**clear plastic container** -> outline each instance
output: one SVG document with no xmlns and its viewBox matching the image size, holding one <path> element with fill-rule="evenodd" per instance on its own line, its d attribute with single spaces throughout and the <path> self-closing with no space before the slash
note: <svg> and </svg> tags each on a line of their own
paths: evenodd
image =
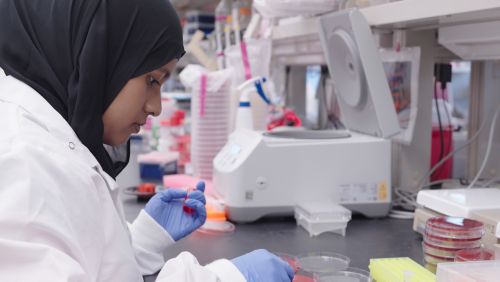
<svg viewBox="0 0 500 282">
<path fill-rule="evenodd" d="M 351 218 L 351 211 L 339 205 L 328 202 L 311 202 L 309 203 L 300 203 L 295 208 L 295 218 L 299 226 L 301 226 L 308 231 L 310 236 L 316 236 L 325 232 L 333 232 L 345 236 L 347 224 Z"/>
<path fill-rule="evenodd" d="M 310 253 L 302 254 L 297 256 L 297 260 L 299 269 L 316 274 L 327 273 L 331 273 L 341 271 L 347 269 L 350 263 L 350 259 L 343 255 L 331 252 L 314 252 Z"/>
<path fill-rule="evenodd" d="M 364 270 L 356 268 L 348 268 L 345 270 L 329 274 L 324 274 L 314 275 L 315 282 L 371 282 L 370 273 Z"/>
<path fill-rule="evenodd" d="M 449 282 L 466 281 L 468 282 L 499 281 L 500 273 L 500 260 L 491 260 L 489 261 L 476 261 L 453 263 L 442 263 L 437 266 L 436 281 L 443 282 Z"/>
</svg>

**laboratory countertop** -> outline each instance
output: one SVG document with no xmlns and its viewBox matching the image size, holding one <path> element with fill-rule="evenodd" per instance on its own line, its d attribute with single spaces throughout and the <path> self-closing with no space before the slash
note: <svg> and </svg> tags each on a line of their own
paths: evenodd
<svg viewBox="0 0 500 282">
<path fill-rule="evenodd" d="M 423 261 L 421 239 L 412 229 L 412 220 L 384 219 L 370 219 L 354 217 L 349 223 L 347 228 L 346 237 L 331 233 L 324 233 L 316 237 L 312 237 L 302 228 L 297 226 L 293 217 L 285 217 L 260 220 L 253 223 L 237 224 L 234 233 L 227 235 L 212 235 L 195 232 L 186 238 L 169 247 L 166 252 L 166 259 L 176 257 L 181 251 L 188 251 L 194 254 L 202 265 L 220 258 L 233 258 L 258 248 L 262 248 L 272 251 L 297 255 L 303 253 L 322 251 L 336 252 L 350 257 L 352 266 L 368 270 L 369 258 L 399 257 L 409 257 L 420 263 Z M 135 197 L 123 195 L 126 219 L 131 221 L 135 218 L 146 203 L 136 201 Z M 147 276 L 144 281 L 154 281 L 156 276 Z"/>
</svg>

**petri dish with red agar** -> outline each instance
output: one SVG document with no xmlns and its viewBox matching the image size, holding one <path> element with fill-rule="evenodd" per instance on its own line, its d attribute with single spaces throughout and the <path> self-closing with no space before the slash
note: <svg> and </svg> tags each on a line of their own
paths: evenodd
<svg viewBox="0 0 500 282">
<path fill-rule="evenodd" d="M 425 253 L 431 255 L 439 257 L 451 258 L 455 258 L 455 253 L 463 249 L 457 248 L 446 248 L 442 247 L 434 246 L 426 242 L 422 242 L 422 246 Z M 481 248 L 477 247 L 479 248 L 473 248 L 469 250 L 478 250 Z"/>
<path fill-rule="evenodd" d="M 452 249 L 464 249 L 477 248 L 481 246 L 481 239 L 484 233 L 484 224 L 475 220 L 457 217 L 438 217 L 436 218 L 432 218 L 427 221 L 424 236 L 424 241 L 429 245 L 437 247 Z"/>
<path fill-rule="evenodd" d="M 495 258 L 495 254 L 491 251 L 484 248 L 480 248 L 476 249 L 467 249 L 461 250 L 456 252 L 455 257 L 455 262 L 477 261 L 494 260 Z"/>
<path fill-rule="evenodd" d="M 439 263 L 448 262 L 454 262 L 454 258 L 449 258 L 436 256 L 430 255 L 426 253 L 424 253 L 424 259 L 427 263 L 431 264 L 436 265 Z"/>
<path fill-rule="evenodd" d="M 435 266 L 439 263 L 446 262 L 453 262 L 457 253 L 463 250 L 474 251 L 480 250 L 482 237 L 484 234 L 484 224 L 478 221 L 470 219 L 458 217 L 436 217 L 428 220 L 426 224 L 422 246 L 424 253 L 424 259 L 427 264 Z"/>
<path fill-rule="evenodd" d="M 477 239 L 481 239 L 484 234 L 484 225 L 480 221 L 465 218 L 457 217 L 435 217 L 437 218 L 432 218 L 427 221 L 426 226 L 425 232 L 430 235 L 443 238 L 455 239 L 459 240 L 462 239 L 466 240 Z"/>
</svg>

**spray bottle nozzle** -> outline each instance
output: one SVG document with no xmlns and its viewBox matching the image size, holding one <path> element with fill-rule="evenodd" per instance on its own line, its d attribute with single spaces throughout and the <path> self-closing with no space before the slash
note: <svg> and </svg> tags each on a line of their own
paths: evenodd
<svg viewBox="0 0 500 282">
<path fill-rule="evenodd" d="M 243 94 L 242 95 L 242 99 L 247 100 L 248 100 L 247 93 L 247 91 L 251 91 L 256 91 L 258 94 L 266 104 L 270 105 L 271 103 L 270 99 L 266 96 L 261 83 L 265 83 L 267 81 L 265 77 L 259 77 L 261 76 L 258 77 L 254 77 L 246 81 L 238 87 L 238 91 Z M 252 90 L 250 89 L 253 87 L 255 88 Z"/>
<path fill-rule="evenodd" d="M 270 106 L 271 102 L 267 96 L 266 96 L 264 91 L 262 85 L 261 81 L 255 81 L 255 85 L 257 92 L 259 95 L 264 101 L 268 106 L 269 104 Z M 263 82 L 265 83 L 265 78 L 263 78 L 262 81 Z"/>
</svg>

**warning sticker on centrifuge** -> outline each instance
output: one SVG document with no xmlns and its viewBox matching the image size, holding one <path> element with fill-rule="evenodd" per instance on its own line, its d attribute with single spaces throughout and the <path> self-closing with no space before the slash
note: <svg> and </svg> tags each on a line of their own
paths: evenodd
<svg viewBox="0 0 500 282">
<path fill-rule="evenodd" d="M 369 202 L 388 201 L 388 191 L 387 186 L 385 182 L 380 183 L 358 183 L 344 184 L 340 185 L 340 199 L 342 203 L 364 203 Z"/>
</svg>

